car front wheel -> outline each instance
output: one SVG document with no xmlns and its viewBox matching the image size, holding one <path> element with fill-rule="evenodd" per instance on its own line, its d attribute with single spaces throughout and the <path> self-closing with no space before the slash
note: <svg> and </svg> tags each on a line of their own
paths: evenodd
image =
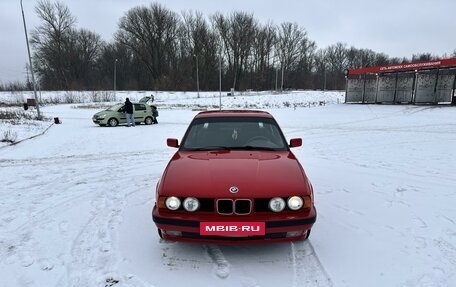
<svg viewBox="0 0 456 287">
<path fill-rule="evenodd" d="M 110 118 L 108 121 L 108 126 L 113 127 L 117 126 L 118 124 L 118 120 L 114 118 Z"/>
</svg>

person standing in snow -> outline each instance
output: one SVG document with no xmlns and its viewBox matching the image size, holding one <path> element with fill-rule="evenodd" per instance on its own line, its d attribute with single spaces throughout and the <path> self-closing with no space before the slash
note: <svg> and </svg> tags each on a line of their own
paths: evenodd
<svg viewBox="0 0 456 287">
<path fill-rule="evenodd" d="M 130 101 L 129 98 L 126 98 L 125 105 L 125 111 L 126 115 L 127 127 L 134 126 L 135 126 L 135 124 L 133 114 L 134 110 L 133 105 Z"/>
</svg>

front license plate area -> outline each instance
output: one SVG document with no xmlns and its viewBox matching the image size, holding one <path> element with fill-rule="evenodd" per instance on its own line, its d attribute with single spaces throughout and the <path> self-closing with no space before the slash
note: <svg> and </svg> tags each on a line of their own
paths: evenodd
<svg viewBox="0 0 456 287">
<path fill-rule="evenodd" d="M 265 222 L 200 222 L 200 235 L 211 235 L 231 237 L 261 236 L 265 236 Z"/>
</svg>

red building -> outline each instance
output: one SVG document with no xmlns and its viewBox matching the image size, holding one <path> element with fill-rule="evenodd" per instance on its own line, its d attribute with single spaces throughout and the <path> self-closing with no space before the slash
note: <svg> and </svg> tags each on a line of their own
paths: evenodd
<svg viewBox="0 0 456 287">
<path fill-rule="evenodd" d="M 345 71 L 347 81 L 345 103 L 373 103 L 396 104 L 456 104 L 456 97 L 455 93 L 456 83 L 456 58 L 451 58 L 424 62 L 420 62 L 382 66 L 358 68 L 359 69 L 349 69 Z"/>
</svg>

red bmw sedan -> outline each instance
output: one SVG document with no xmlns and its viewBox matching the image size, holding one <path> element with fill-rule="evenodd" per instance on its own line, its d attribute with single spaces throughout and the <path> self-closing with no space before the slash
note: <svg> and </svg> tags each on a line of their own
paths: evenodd
<svg viewBox="0 0 456 287">
<path fill-rule="evenodd" d="M 212 243 L 253 243 L 304 240 L 308 238 L 312 227 L 316 220 L 316 213 L 312 186 L 302 166 L 289 148 L 302 146 L 302 138 L 294 138 L 287 142 L 279 126 L 271 114 L 261 111 L 235 110 L 201 112 L 193 118 L 180 144 L 177 139 L 167 139 L 167 145 L 178 149 L 169 162 L 156 188 L 156 199 L 152 213 L 160 237 L 167 240 Z"/>
</svg>

